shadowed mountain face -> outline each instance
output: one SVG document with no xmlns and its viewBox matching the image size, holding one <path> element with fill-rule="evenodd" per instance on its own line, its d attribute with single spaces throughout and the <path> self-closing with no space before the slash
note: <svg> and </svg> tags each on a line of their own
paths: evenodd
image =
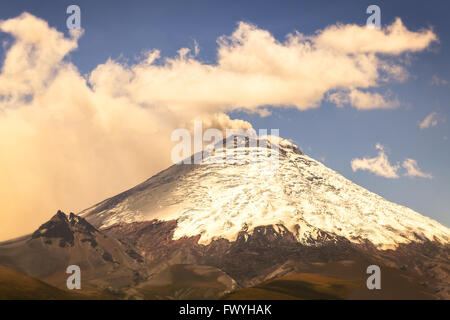
<svg viewBox="0 0 450 320">
<path fill-rule="evenodd" d="M 364 258 L 363 254 L 353 247 L 350 242 L 343 238 L 338 240 L 324 233 L 320 242 L 316 245 L 306 246 L 297 242 L 293 234 L 280 225 L 276 226 L 258 226 L 252 234 L 242 230 L 235 241 L 224 239 L 213 240 L 209 245 L 198 244 L 199 237 L 187 237 L 173 241 L 173 234 L 176 227 L 176 221 L 163 222 L 157 221 L 126 224 L 119 224 L 102 230 L 107 234 L 121 240 L 127 241 L 144 252 L 146 261 L 152 270 L 160 270 L 171 264 L 184 263 L 204 264 L 217 267 L 230 275 L 243 286 L 251 285 L 273 269 L 277 264 L 281 264 L 290 259 L 302 259 L 316 261 L 336 260 L 354 258 Z M 277 232 L 276 228 L 285 231 L 282 233 Z"/>
<path fill-rule="evenodd" d="M 70 213 L 68 218 L 63 212 L 59 212 L 31 235 L 6 242 L 0 244 L 0 265 L 42 280 L 53 285 L 64 288 L 66 284 L 67 277 L 66 270 L 69 265 L 78 265 L 81 269 L 82 287 L 101 290 L 105 288 L 118 288 L 132 286 L 146 275 L 142 257 L 131 247 L 99 231 L 82 218 Z"/>
</svg>

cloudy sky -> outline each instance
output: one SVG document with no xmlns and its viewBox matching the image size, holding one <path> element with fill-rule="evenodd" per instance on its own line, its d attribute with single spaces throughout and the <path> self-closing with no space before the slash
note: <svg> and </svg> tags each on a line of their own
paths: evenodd
<svg viewBox="0 0 450 320">
<path fill-rule="evenodd" d="M 416 1 L 377 2 L 381 9 L 381 30 L 366 27 L 366 8 L 373 2 L 359 1 L 320 1 L 228 1 L 76 1 L 81 9 L 81 31 L 69 31 L 66 26 L 66 9 L 73 1 L 2 1 L 0 3 L 0 65 L 0 240 L 30 232 L 60 209 L 76 212 L 132 186 L 170 165 L 171 133 L 175 128 L 191 128 L 193 120 L 202 120 L 205 127 L 230 128 L 280 129 L 280 135 L 293 141 L 306 153 L 355 182 L 391 201 L 405 205 L 450 226 L 450 132 L 448 123 L 450 82 L 450 22 L 447 18 L 450 6 L 440 1 L 429 1 L 425 8 Z"/>
</svg>

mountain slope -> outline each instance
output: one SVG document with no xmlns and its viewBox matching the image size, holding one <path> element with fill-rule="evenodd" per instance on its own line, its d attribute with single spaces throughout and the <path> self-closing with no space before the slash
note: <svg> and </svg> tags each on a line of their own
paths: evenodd
<svg viewBox="0 0 450 320">
<path fill-rule="evenodd" d="M 214 299 L 222 296 L 237 288 L 236 282 L 226 274 L 220 270 L 211 266 L 186 264 L 174 264 L 155 274 L 148 280 L 138 285 L 130 290 L 136 298 L 151 299 Z"/>
<path fill-rule="evenodd" d="M 12 300 L 16 299 L 23 300 L 33 299 L 34 300 L 39 299 L 45 300 L 52 299 L 63 300 L 86 299 L 87 297 L 77 293 L 62 290 L 37 279 L 27 276 L 6 268 L 0 266 L 0 300 Z"/>
<path fill-rule="evenodd" d="M 287 275 L 268 280 L 253 287 L 241 289 L 237 291 L 225 296 L 226 299 L 233 300 L 271 300 L 278 299 L 283 300 L 302 299 L 322 299 L 362 299 L 366 300 L 381 299 L 386 299 L 393 300 L 398 299 L 423 300 L 434 299 L 433 292 L 428 288 L 422 285 L 415 279 L 390 269 L 385 269 L 382 286 L 383 290 L 368 290 L 364 285 L 363 272 L 358 276 L 358 270 L 354 270 L 355 277 L 342 277 L 336 278 L 321 274 L 319 270 L 325 266 L 319 266 L 319 268 L 313 268 L 313 273 L 291 273 Z M 357 267 L 363 269 L 363 266 L 351 261 L 345 261 L 347 269 Z M 355 263 L 355 267 L 350 265 Z"/>
</svg>

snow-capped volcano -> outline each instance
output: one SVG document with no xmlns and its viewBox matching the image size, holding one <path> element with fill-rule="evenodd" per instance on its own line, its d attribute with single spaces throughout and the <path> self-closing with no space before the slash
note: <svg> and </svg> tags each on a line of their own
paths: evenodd
<svg viewBox="0 0 450 320">
<path fill-rule="evenodd" d="M 287 140 L 275 137 L 257 138 L 256 145 L 244 139 L 245 143 L 223 144 L 215 145 L 203 158 L 201 164 L 175 164 L 133 188 L 83 211 L 81 215 L 98 228 L 106 228 L 116 224 L 155 220 L 164 221 L 175 220 L 177 224 L 172 240 L 200 235 L 199 244 L 209 244 L 212 240 L 222 238 L 232 241 L 236 240 L 239 232 L 243 230 L 250 234 L 259 226 L 272 225 L 277 233 L 291 232 L 300 244 L 312 245 L 326 233 L 331 241 L 334 236 L 343 237 L 354 243 L 370 242 L 380 249 L 394 248 L 403 243 L 430 241 L 448 244 L 450 239 L 450 229 L 431 219 L 403 206 L 395 204 L 359 186 L 317 161 L 302 153 L 299 148 Z"/>
<path fill-rule="evenodd" d="M 405 207 L 394 204 L 364 189 L 304 154 L 291 142 L 275 137 L 245 138 L 237 136 L 207 148 L 198 161 L 198 152 L 181 164 L 174 165 L 133 188 L 83 211 L 82 217 L 72 214 L 68 217 L 60 212 L 32 234 L 0 244 L 0 266 L 64 287 L 66 265 L 75 264 L 83 268 L 83 281 L 100 294 L 111 294 L 115 297 L 141 298 L 222 297 L 235 289 L 277 283 L 287 284 L 299 298 L 312 297 L 305 289 L 304 281 L 312 281 L 307 287 L 314 288 L 316 280 L 324 281 L 327 288 L 336 280 L 349 286 L 345 297 L 376 299 L 385 298 L 419 298 L 448 299 L 450 295 L 450 232 L 448 228 Z M 367 267 L 374 264 L 383 269 L 383 290 L 375 292 L 366 288 Z M 321 298 L 341 298 L 339 285 L 332 295 L 312 295 Z M 274 298 L 270 290 L 267 297 Z"/>
</svg>

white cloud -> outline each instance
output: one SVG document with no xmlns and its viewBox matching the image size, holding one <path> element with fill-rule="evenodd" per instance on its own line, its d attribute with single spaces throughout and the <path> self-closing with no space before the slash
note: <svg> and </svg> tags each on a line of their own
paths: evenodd
<svg viewBox="0 0 450 320">
<path fill-rule="evenodd" d="M 403 66 L 395 64 L 385 63 L 381 63 L 380 67 L 385 73 L 385 75 L 381 80 L 388 82 L 392 80 L 394 80 L 398 82 L 404 82 L 409 78 L 409 74 L 407 70 Z"/>
<path fill-rule="evenodd" d="M 318 107 L 328 92 L 349 92 L 349 103 L 360 109 L 392 107 L 392 103 L 378 93 L 366 93 L 388 78 L 400 78 L 404 71 L 401 65 L 401 53 L 425 50 L 437 37 L 431 30 L 408 31 L 399 19 L 385 29 L 375 30 L 355 25 L 330 26 L 309 37 L 296 32 L 280 42 L 267 31 L 246 23 L 240 23 L 232 35 L 221 37 L 218 42 L 217 64 L 205 64 L 197 59 L 199 44 L 194 44 L 193 54 L 186 48 L 180 49 L 177 57 L 163 59 L 159 50 L 149 50 L 141 61 L 133 65 L 125 65 L 113 60 L 105 61 L 84 78 L 70 61 L 70 52 L 78 48 L 79 32 L 72 32 L 69 39 L 42 20 L 26 13 L 0 22 L 0 31 L 8 33 L 15 39 L 5 50 L 5 58 L 0 75 L 0 168 L 3 177 L 0 183 L 0 206 L 5 214 L 0 225 L 0 239 L 30 231 L 57 209 L 77 211 L 138 182 L 170 164 L 171 132 L 176 128 L 191 127 L 194 120 L 204 120 L 204 127 L 233 128 L 248 128 L 251 124 L 238 119 L 233 120 L 225 113 L 236 109 L 268 115 L 265 107 L 293 107 L 302 110 Z"/>
<path fill-rule="evenodd" d="M 448 80 L 442 79 L 436 75 L 433 75 L 431 80 L 430 83 L 431 85 L 438 86 L 448 86 L 450 84 Z"/>
<path fill-rule="evenodd" d="M 377 157 L 371 158 L 367 158 L 359 159 L 357 158 L 352 160 L 351 163 L 352 170 L 355 172 L 358 170 L 366 170 L 371 172 L 379 176 L 387 178 L 397 178 L 399 177 L 397 173 L 398 169 L 399 169 L 399 165 L 392 165 L 389 160 L 384 150 L 384 148 L 381 144 L 377 143 L 375 148 L 379 150 Z"/>
<path fill-rule="evenodd" d="M 214 65 L 203 64 L 190 55 L 189 49 L 181 49 L 179 58 L 165 59 L 162 65 L 143 63 L 129 67 L 110 60 L 93 71 L 89 79 L 97 91 L 104 90 L 109 92 L 121 86 L 120 94 L 130 96 L 142 103 L 159 105 L 178 111 L 187 107 L 223 111 L 241 109 L 252 112 L 266 105 L 281 107 L 293 106 L 300 110 L 318 107 L 327 92 L 334 90 L 348 96 L 347 102 L 360 109 L 389 108 L 397 106 L 398 102 L 378 93 L 369 93 L 362 90 L 377 87 L 380 81 L 384 81 L 385 73 L 396 74 L 400 77 L 402 67 L 394 63 L 394 59 L 384 60 L 376 54 L 382 53 L 394 57 L 402 52 L 422 50 L 437 38 L 431 31 L 411 32 L 405 28 L 399 19 L 394 24 L 384 30 L 374 30 L 354 25 L 333 26 L 320 31 L 317 35 L 308 37 L 298 33 L 290 34 L 285 42 L 279 42 L 267 31 L 246 23 L 240 23 L 233 35 L 219 37 L 218 62 Z M 339 36 L 340 41 L 349 42 L 345 48 L 341 48 L 341 43 L 330 42 L 329 36 Z M 359 45 L 351 45 L 354 36 Z"/>
<path fill-rule="evenodd" d="M 340 24 L 331 26 L 318 34 L 315 40 L 316 45 L 321 48 L 332 48 L 337 51 L 350 54 L 361 53 L 367 53 L 400 54 L 406 52 L 412 52 L 422 50 L 430 44 L 430 41 L 436 41 L 437 37 L 432 30 L 423 30 L 419 32 L 412 32 L 406 29 L 401 20 L 397 18 L 394 23 L 381 30 L 353 25 L 344 25 Z M 366 32 L 361 32 L 362 27 Z"/>
<path fill-rule="evenodd" d="M 426 116 L 424 120 L 419 123 L 419 126 L 422 130 L 427 128 L 436 126 L 438 123 L 438 113 L 436 112 L 431 112 L 430 114 Z"/>
<path fill-rule="evenodd" d="M 346 104 L 352 105 L 357 108 L 361 110 L 367 110 L 385 108 L 394 108 L 399 106 L 399 102 L 397 99 L 393 99 L 389 98 L 389 94 L 383 95 L 376 93 L 365 92 L 355 89 L 347 91 L 342 91 L 333 93 L 328 96 L 328 100 L 340 107 L 344 106 Z"/>
<path fill-rule="evenodd" d="M 431 174 L 422 172 L 418 166 L 417 161 L 413 159 L 407 159 L 403 161 L 402 165 L 407 171 L 406 176 L 413 177 L 418 177 L 430 179 L 434 177 Z"/>
<path fill-rule="evenodd" d="M 399 178 L 398 170 L 400 169 L 400 164 L 392 165 L 390 162 L 385 152 L 383 145 L 377 143 L 375 148 L 379 150 L 377 157 L 372 158 L 354 159 L 351 162 L 352 171 L 356 172 L 358 170 L 366 170 L 371 172 L 379 176 L 387 178 Z M 430 179 L 434 177 L 431 174 L 422 172 L 418 166 L 417 161 L 413 159 L 408 158 L 403 161 L 402 166 L 407 172 L 403 175 L 411 177 L 418 177 Z"/>
</svg>

